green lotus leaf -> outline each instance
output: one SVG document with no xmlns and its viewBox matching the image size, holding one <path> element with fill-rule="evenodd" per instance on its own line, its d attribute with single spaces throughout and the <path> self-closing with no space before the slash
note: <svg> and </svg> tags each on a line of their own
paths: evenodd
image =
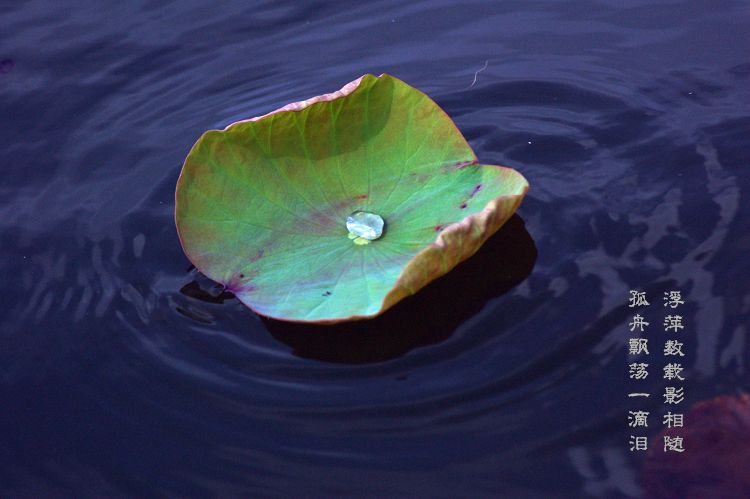
<svg viewBox="0 0 750 499">
<path fill-rule="evenodd" d="M 176 187 L 176 223 L 183 249 L 197 269 L 235 294 L 240 301 L 261 315 L 288 321 L 329 323 L 375 317 L 470 257 L 516 211 L 529 187 L 524 177 L 513 169 L 481 164 L 451 119 L 426 95 L 394 77 L 366 75 L 331 93 L 288 105 L 272 113 L 204 133 L 188 154 Z M 386 224 L 380 237 L 372 241 L 348 232 L 346 218 L 359 211 L 380 215 Z"/>
</svg>

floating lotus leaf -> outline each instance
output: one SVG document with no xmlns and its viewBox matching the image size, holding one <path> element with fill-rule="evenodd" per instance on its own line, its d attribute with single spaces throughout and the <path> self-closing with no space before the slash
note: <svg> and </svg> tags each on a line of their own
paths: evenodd
<svg viewBox="0 0 750 499">
<path fill-rule="evenodd" d="M 514 169 L 481 164 L 450 118 L 428 96 L 390 75 L 366 75 L 344 86 L 340 91 L 288 105 L 272 113 L 204 133 L 189 152 L 177 184 L 175 218 L 183 249 L 196 268 L 235 294 L 239 300 L 261 315 L 288 321 L 332 323 L 376 316 L 468 258 L 514 213 L 528 189 L 528 182 Z M 371 240 L 351 234 L 347 228 L 369 219 L 351 216 L 359 211 L 379 216 L 384 222 L 381 236 Z"/>
</svg>

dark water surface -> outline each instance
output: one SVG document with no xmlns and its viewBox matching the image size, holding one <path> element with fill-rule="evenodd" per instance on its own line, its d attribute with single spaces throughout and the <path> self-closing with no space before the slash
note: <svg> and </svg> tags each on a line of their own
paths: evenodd
<svg viewBox="0 0 750 499">
<path fill-rule="evenodd" d="M 633 383 L 627 378 L 628 290 L 648 291 L 654 325 L 661 321 L 663 290 L 681 289 L 685 299 L 686 405 L 748 387 L 748 318 L 750 314 L 750 5 L 746 2 L 575 2 L 376 2 L 372 3 L 274 2 L 237 3 L 130 1 L 79 3 L 39 1 L 0 3 L 0 276 L 0 495 L 7 497 L 197 496 L 312 497 L 640 497 L 648 492 L 640 480 L 643 455 L 629 452 L 627 417 Z M 190 268 L 177 239 L 173 221 L 175 182 L 190 146 L 203 131 L 267 112 L 289 102 L 334 90 L 364 73 L 391 73 L 431 95 L 455 120 L 483 162 L 514 166 L 532 185 L 518 213 L 472 260 L 374 323 L 355 328 L 304 328 L 263 320 Z M 663 385 L 656 371 L 643 386 L 657 394 Z M 654 396 L 647 404 L 657 413 L 664 407 Z M 659 419 L 647 433 L 654 437 L 662 426 Z"/>
</svg>

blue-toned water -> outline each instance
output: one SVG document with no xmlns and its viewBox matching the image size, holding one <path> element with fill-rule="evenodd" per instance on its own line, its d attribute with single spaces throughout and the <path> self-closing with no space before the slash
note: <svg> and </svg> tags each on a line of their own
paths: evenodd
<svg viewBox="0 0 750 499">
<path fill-rule="evenodd" d="M 0 497 L 643 497 L 653 493 L 641 478 L 646 453 L 629 452 L 627 415 L 634 381 L 628 379 L 628 290 L 646 290 L 652 304 L 646 311 L 660 336 L 663 291 L 680 289 L 685 300 L 685 406 L 748 387 L 750 292 L 750 3 L 737 1 L 685 2 L 545 1 L 467 2 L 194 2 L 56 2 L 38 1 L 0 3 L 0 277 Z M 336 327 L 308 327 L 261 319 L 192 268 L 181 250 L 173 222 L 174 190 L 183 159 L 200 133 L 338 88 L 365 73 L 391 73 L 432 96 L 456 122 L 483 162 L 516 167 L 532 186 L 517 215 L 471 260 L 376 321 Z M 663 384 L 657 371 L 641 386 L 658 395 Z M 664 406 L 656 395 L 644 404 L 657 414 Z M 646 434 L 655 438 L 662 424 L 655 419 Z"/>
</svg>

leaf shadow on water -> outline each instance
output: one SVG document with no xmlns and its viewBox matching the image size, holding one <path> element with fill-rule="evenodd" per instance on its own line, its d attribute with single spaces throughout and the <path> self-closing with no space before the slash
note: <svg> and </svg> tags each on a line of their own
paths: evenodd
<svg viewBox="0 0 750 499">
<path fill-rule="evenodd" d="M 270 334 L 279 341 L 291 347 L 294 355 L 303 358 L 335 363 L 358 364 L 381 362 L 397 358 L 416 348 L 441 342 L 449 338 L 460 325 L 481 310 L 486 302 L 507 292 L 522 282 L 530 275 L 537 258 L 536 247 L 521 218 L 516 214 L 482 246 L 477 253 L 444 276 L 431 283 L 415 295 L 404 300 L 380 316 L 373 319 L 330 325 L 292 323 L 266 318 L 261 318 Z"/>
</svg>

